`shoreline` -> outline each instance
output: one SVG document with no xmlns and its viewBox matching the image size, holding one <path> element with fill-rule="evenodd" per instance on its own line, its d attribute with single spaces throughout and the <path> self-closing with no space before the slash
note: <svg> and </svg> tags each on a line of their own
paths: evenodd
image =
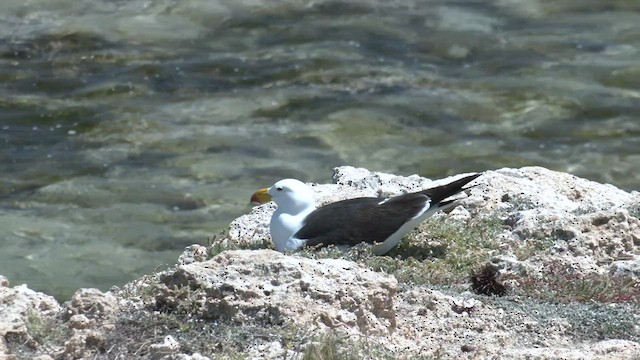
<svg viewBox="0 0 640 360">
<path fill-rule="evenodd" d="M 568 359 L 634 358 L 640 356 L 640 290 L 636 285 L 640 279 L 640 194 L 538 167 L 486 171 L 457 208 L 426 221 L 387 256 L 373 256 L 366 245 L 344 253 L 331 248 L 283 255 L 270 249 L 267 227 L 273 204 L 262 205 L 232 222 L 228 232 L 212 240 L 212 245 L 190 245 L 169 270 L 147 275 L 109 292 L 80 288 L 70 300 L 60 305 L 52 296 L 30 290 L 26 285 L 9 286 L 7 279 L 0 277 L 0 359 L 125 358 L 134 354 L 144 359 L 297 358 L 332 351 L 342 354 L 371 354 L 375 358 L 411 358 L 418 355 L 445 358 L 471 357 Z M 320 204 L 364 195 L 391 195 L 440 183 L 416 176 L 403 177 L 349 167 L 335 168 L 334 183 L 313 186 Z M 498 285 L 505 287 L 502 295 L 488 289 Z"/>
</svg>

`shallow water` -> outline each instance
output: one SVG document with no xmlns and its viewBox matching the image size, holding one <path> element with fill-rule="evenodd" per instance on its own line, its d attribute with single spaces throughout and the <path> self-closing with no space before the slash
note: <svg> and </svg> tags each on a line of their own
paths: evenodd
<svg viewBox="0 0 640 360">
<path fill-rule="evenodd" d="M 631 1 L 509 0 L 483 1 L 213 1 L 209 0 L 117 1 L 36 0 L 0 2 L 0 274 L 65 299 L 78 287 L 110 288 L 173 262 L 186 245 L 205 242 L 237 216 L 249 210 L 248 197 L 256 189 L 286 176 L 327 183 L 333 167 L 346 164 L 406 175 L 416 173 L 431 177 L 510 166 L 540 165 L 628 189 L 640 188 L 640 7 Z"/>
</svg>

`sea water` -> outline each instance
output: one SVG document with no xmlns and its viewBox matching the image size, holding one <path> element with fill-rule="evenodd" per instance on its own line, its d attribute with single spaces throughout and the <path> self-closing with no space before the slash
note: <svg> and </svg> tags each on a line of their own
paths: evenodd
<svg viewBox="0 0 640 360">
<path fill-rule="evenodd" d="M 470 1 L 407 1 L 115 0 L 38 0 L 0 2 L 0 270 L 14 285 L 24 283 L 65 300 L 80 286 L 105 289 L 174 263 L 184 246 L 205 242 L 237 216 L 250 210 L 249 195 L 285 176 L 320 182 L 330 182 L 333 166 L 348 165 L 405 175 L 416 174 L 434 178 L 470 171 L 538 165 L 630 189 L 640 187 L 640 15 L 633 1 L 520 0 Z"/>
</svg>

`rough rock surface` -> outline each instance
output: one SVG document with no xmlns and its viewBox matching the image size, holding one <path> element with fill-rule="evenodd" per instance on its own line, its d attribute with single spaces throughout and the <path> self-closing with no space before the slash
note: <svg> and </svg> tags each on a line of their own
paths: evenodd
<svg viewBox="0 0 640 360">
<path fill-rule="evenodd" d="M 418 353 L 427 357 L 452 359 L 465 358 L 530 359 L 598 359 L 617 358 L 629 358 L 640 351 L 640 343 L 621 340 L 612 340 L 597 342 L 574 342 L 568 334 L 572 325 L 560 315 L 550 319 L 542 320 L 533 312 L 497 306 L 482 299 L 478 300 L 467 294 L 452 296 L 438 291 L 420 288 L 399 293 L 397 304 L 398 330 L 390 341 L 399 347 L 410 348 L 412 353 Z"/>
<path fill-rule="evenodd" d="M 10 287 L 6 278 L 0 276 L 0 321 L 0 360 L 4 357 L 11 359 L 7 346 L 7 340 L 21 341 L 34 345 L 29 333 L 29 325 L 34 319 L 49 318 L 58 314 L 61 309 L 57 301 L 51 296 L 28 289 L 25 285 Z"/>
<path fill-rule="evenodd" d="M 119 306 L 117 298 L 113 295 L 109 293 L 104 293 L 97 289 L 80 289 L 74 294 L 69 302 L 67 302 L 62 311 L 62 319 L 67 320 L 66 324 L 69 328 L 69 337 L 64 343 L 64 348 L 60 355 L 64 358 L 72 359 L 83 358 L 91 358 L 96 353 L 103 351 L 106 345 L 106 334 L 114 328 L 112 323 L 119 310 Z"/>
<path fill-rule="evenodd" d="M 461 200 L 461 205 L 448 214 L 448 218 L 460 220 L 474 217 L 501 216 L 506 226 L 500 237 L 507 241 L 528 241 L 546 238 L 556 242 L 552 248 L 539 254 L 526 265 L 536 264 L 541 271 L 548 265 L 556 266 L 560 263 L 573 270 L 580 272 L 613 272 L 621 276 L 632 276 L 637 278 L 640 265 L 640 221 L 637 214 L 640 210 L 640 192 L 629 193 L 608 184 L 602 184 L 540 167 L 526 167 L 518 169 L 502 169 L 486 172 L 471 184 L 476 185 L 467 191 L 468 197 Z M 312 184 L 318 204 L 325 204 L 343 199 L 364 196 L 392 196 L 407 192 L 416 191 L 449 182 L 463 175 L 433 181 L 414 175 L 406 177 L 368 171 L 362 168 L 340 167 L 334 170 L 334 184 Z M 229 231 L 229 242 L 262 243 L 269 241 L 269 220 L 276 207 L 271 203 L 253 208 L 251 213 L 240 217 L 231 223 Z M 630 211 L 636 211 L 636 216 L 630 215 Z"/>
<path fill-rule="evenodd" d="M 206 294 L 206 299 L 199 309 L 204 318 L 229 320 L 238 323 L 253 321 L 270 324 L 280 324 L 284 322 L 303 324 L 323 328 L 337 328 L 354 333 L 387 335 L 394 330 L 396 322 L 393 300 L 398 285 L 395 279 L 342 259 L 329 259 L 315 260 L 289 256 L 270 250 L 251 251 L 227 251 L 205 262 L 199 262 L 180 266 L 174 271 L 163 276 L 163 282 L 170 287 L 187 287 Z"/>
<path fill-rule="evenodd" d="M 638 264 L 640 251 L 640 221 L 637 216 L 630 215 L 630 211 L 640 211 L 640 192 L 628 193 L 608 184 L 601 184 L 571 175 L 537 167 L 528 167 L 520 169 L 504 169 L 488 172 L 477 180 L 478 186 L 470 191 L 474 194 L 464 201 L 464 207 L 473 214 L 481 215 L 495 213 L 503 217 L 507 226 L 501 236 L 506 240 L 523 242 L 544 239 L 553 242 L 553 246 L 529 259 L 530 263 L 539 264 L 541 271 L 560 264 L 568 270 L 583 273 L 593 272 L 600 273 L 613 272 L 622 265 L 617 261 L 623 260 Z M 616 271 L 621 276 L 634 276 L 634 271 Z"/>
<path fill-rule="evenodd" d="M 185 354 L 180 352 L 180 344 L 172 335 L 168 335 L 164 337 L 162 342 L 150 345 L 150 356 L 151 360 L 209 360 L 209 358 L 198 353 L 197 352 L 190 355 Z"/>
<path fill-rule="evenodd" d="M 178 264 L 183 265 L 190 264 L 192 263 L 206 260 L 208 255 L 208 251 L 206 247 L 201 245 L 193 244 L 195 245 L 188 246 L 178 258 Z"/>
<path fill-rule="evenodd" d="M 111 293 L 104 293 L 97 289 L 86 288 L 78 290 L 72 297 L 70 301 L 66 305 L 64 309 L 66 317 L 70 318 L 78 314 L 83 315 L 90 319 L 100 321 L 112 317 L 118 309 L 118 301 Z"/>
<path fill-rule="evenodd" d="M 0 275 L 0 359 L 170 359 L 213 360 L 230 354 L 249 359 L 298 359 L 318 341 L 317 334 L 339 333 L 338 342 L 348 338 L 365 344 L 353 350 L 362 357 L 392 359 L 430 358 L 555 359 L 640 359 L 640 305 L 637 299 L 621 297 L 611 301 L 554 302 L 530 295 L 482 296 L 458 288 L 398 283 L 395 277 L 363 264 L 343 259 L 311 259 L 297 255 L 285 255 L 267 249 L 224 251 L 225 246 L 240 244 L 252 249 L 269 245 L 268 220 L 275 207 L 267 203 L 231 223 L 228 237 L 210 249 L 197 245 L 188 247 L 171 270 L 137 279 L 121 289 L 105 293 L 92 289 L 81 289 L 62 308 L 52 297 L 30 290 L 25 286 L 9 287 L 8 281 Z M 497 218 L 501 224 L 493 241 L 498 245 L 485 251 L 488 267 L 506 275 L 527 274 L 537 286 L 574 273 L 577 279 L 591 274 L 606 279 L 624 279 L 631 294 L 637 294 L 640 275 L 640 194 L 537 167 L 486 171 L 452 211 L 439 217 L 437 221 L 463 223 L 482 218 Z M 333 184 L 312 185 L 321 204 L 358 196 L 386 196 L 427 188 L 453 179 L 433 181 L 416 176 L 402 177 L 348 167 L 336 168 Z M 523 256 L 523 244 L 535 244 Z M 515 285 L 520 280 L 506 276 Z"/>
</svg>

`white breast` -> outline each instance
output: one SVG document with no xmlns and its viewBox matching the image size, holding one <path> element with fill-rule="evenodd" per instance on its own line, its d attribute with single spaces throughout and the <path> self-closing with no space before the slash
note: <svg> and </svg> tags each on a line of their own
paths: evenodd
<svg viewBox="0 0 640 360">
<path fill-rule="evenodd" d="M 276 211 L 271 220 L 270 226 L 270 230 L 273 242 L 277 251 L 282 252 L 287 250 L 291 251 L 295 250 L 304 245 L 307 241 L 294 238 L 293 235 L 297 233 L 302 228 L 304 219 L 307 216 L 308 212 L 296 215 L 284 214 Z"/>
</svg>

